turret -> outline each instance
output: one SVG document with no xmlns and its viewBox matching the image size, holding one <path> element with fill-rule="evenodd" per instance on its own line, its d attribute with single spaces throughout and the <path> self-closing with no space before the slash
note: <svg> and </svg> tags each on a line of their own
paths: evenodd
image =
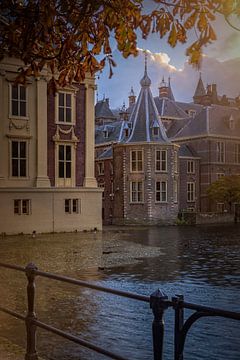
<svg viewBox="0 0 240 360">
<path fill-rule="evenodd" d="M 136 98 L 133 88 L 132 86 L 131 89 L 131 90 L 128 97 L 129 101 L 129 107 L 135 104 Z"/>
<path fill-rule="evenodd" d="M 201 72 L 199 78 L 198 82 L 193 98 L 194 103 L 199 104 L 201 104 L 204 96 L 206 95 L 206 93 L 201 76 Z"/>
<path fill-rule="evenodd" d="M 164 79 L 164 77 L 163 77 L 159 87 L 159 97 L 161 98 L 165 97 L 167 98 L 169 94 L 168 87 Z"/>
</svg>

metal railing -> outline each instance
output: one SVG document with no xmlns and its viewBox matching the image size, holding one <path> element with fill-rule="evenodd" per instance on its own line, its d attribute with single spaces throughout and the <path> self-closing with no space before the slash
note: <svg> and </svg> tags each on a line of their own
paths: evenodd
<svg viewBox="0 0 240 360">
<path fill-rule="evenodd" d="M 23 272 L 25 273 L 28 281 L 27 288 L 27 312 L 26 316 L 6 308 L 0 305 L 0 311 L 15 317 L 18 319 L 25 321 L 26 326 L 27 342 L 25 360 L 38 360 L 36 345 L 36 333 L 37 327 L 41 328 L 58 335 L 75 343 L 115 360 L 128 360 L 122 356 L 111 352 L 90 342 L 84 340 L 79 337 L 70 334 L 38 320 L 35 311 L 35 277 L 38 276 L 72 284 L 82 287 L 88 288 L 123 297 L 149 303 L 153 313 L 152 334 L 154 360 L 163 360 L 164 322 L 164 311 L 170 307 L 174 309 L 175 315 L 174 338 L 174 360 L 183 360 L 183 354 L 186 337 L 190 328 L 198 319 L 208 316 L 218 316 L 236 320 L 240 320 L 240 313 L 209 307 L 199 305 L 185 302 L 182 295 L 177 295 L 171 299 L 159 289 L 149 296 L 146 296 L 109 288 L 68 277 L 41 271 L 32 263 L 28 264 L 25 268 L 20 266 L 0 263 L 0 267 Z M 184 321 L 184 309 L 189 309 L 195 312 Z"/>
</svg>

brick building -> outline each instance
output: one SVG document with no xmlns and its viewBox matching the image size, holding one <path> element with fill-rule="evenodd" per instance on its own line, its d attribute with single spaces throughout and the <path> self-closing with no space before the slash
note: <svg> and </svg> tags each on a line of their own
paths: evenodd
<svg viewBox="0 0 240 360">
<path fill-rule="evenodd" d="M 225 96 L 220 97 L 217 93 L 216 84 L 211 84 L 205 91 L 201 74 L 191 103 L 176 102 L 171 88 L 170 77 L 167 84 L 163 78 L 159 88 L 159 95 L 153 99 L 150 88 L 151 83 L 146 70 L 141 83 L 141 90 L 137 100 L 132 88 L 129 97 L 129 107 L 121 110 L 118 119 L 101 126 L 96 126 L 95 137 L 95 168 L 98 184 L 104 188 L 103 215 L 104 223 L 139 223 L 150 224 L 173 223 L 176 219 L 178 212 L 183 210 L 207 212 L 224 210 L 223 204 L 215 204 L 209 201 L 206 195 L 206 188 L 221 176 L 235 174 L 240 174 L 240 109 L 239 98 L 232 99 Z M 111 168 L 111 173 L 106 169 Z"/>
</svg>

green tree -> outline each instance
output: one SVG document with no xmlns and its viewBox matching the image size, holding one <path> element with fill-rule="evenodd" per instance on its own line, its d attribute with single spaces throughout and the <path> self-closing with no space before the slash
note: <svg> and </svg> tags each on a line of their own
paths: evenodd
<svg viewBox="0 0 240 360">
<path fill-rule="evenodd" d="M 5 55 L 14 56 L 22 60 L 25 65 L 20 71 L 18 82 L 24 82 L 27 76 L 37 76 L 44 66 L 48 66 L 52 75 L 51 84 L 53 88 L 58 84 L 63 86 L 74 81 L 83 81 L 86 72 L 93 74 L 101 69 L 108 63 L 111 78 L 113 72 L 112 67 L 116 65 L 113 59 L 110 39 L 114 39 L 120 52 L 125 57 L 137 55 L 137 31 L 141 33 L 142 37 L 146 38 L 153 32 L 159 33 L 160 38 L 165 37 L 167 42 L 173 47 L 180 43 L 185 43 L 191 35 L 195 34 L 196 38 L 187 48 L 186 53 L 191 64 L 199 66 L 202 56 L 202 47 L 216 40 L 217 35 L 212 27 L 217 15 L 223 16 L 230 25 L 233 17 L 239 20 L 240 14 L 240 0 L 146 0 L 76 0 L 0 0 L 0 59 Z M 148 11 L 143 7 L 150 2 L 156 5 L 155 9 Z"/>
<path fill-rule="evenodd" d="M 207 191 L 207 196 L 212 200 L 218 202 L 222 202 L 226 204 L 228 204 L 230 211 L 232 211 L 232 204 L 235 203 L 239 203 L 240 201 L 240 176 L 238 175 L 233 175 L 229 176 L 224 176 L 219 179 L 211 184 L 208 188 Z"/>
</svg>

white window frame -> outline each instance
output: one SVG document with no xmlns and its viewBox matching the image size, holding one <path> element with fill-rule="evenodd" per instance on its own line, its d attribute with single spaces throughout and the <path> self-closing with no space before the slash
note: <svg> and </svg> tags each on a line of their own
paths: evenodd
<svg viewBox="0 0 240 360">
<path fill-rule="evenodd" d="M 10 171 L 9 178 L 14 179 L 27 179 L 29 175 L 28 176 L 29 157 L 29 141 L 25 139 L 13 138 L 11 138 L 9 142 L 9 155 L 10 153 L 9 160 L 9 167 Z M 20 142 L 24 142 L 26 146 L 26 156 L 25 158 L 21 158 L 19 155 L 17 158 L 13 158 L 16 159 L 18 162 L 18 173 L 20 173 L 20 163 L 21 159 L 25 159 L 26 163 L 26 175 L 24 176 L 19 176 L 21 175 L 15 176 L 13 176 L 13 168 L 12 163 L 13 159 L 12 148 L 12 144 L 13 142 L 17 142 L 18 144 L 18 151 L 19 153 Z"/>
<path fill-rule="evenodd" d="M 193 160 L 187 160 L 187 174 L 195 174 L 195 161 Z"/>
<path fill-rule="evenodd" d="M 140 204 L 144 203 L 144 183 L 142 180 L 132 181 L 130 183 L 130 203 L 135 204 Z M 136 188 L 134 190 L 134 188 L 136 184 Z M 135 193 L 136 195 L 136 196 L 134 195 Z"/>
<path fill-rule="evenodd" d="M 196 183 L 194 182 L 187 182 L 187 202 L 195 202 L 196 196 Z"/>
<path fill-rule="evenodd" d="M 67 198 L 69 199 L 64 199 L 64 206 L 65 214 L 79 214 L 81 211 L 81 204 L 80 199 L 76 198 Z M 67 208 L 68 206 L 68 210 L 67 212 Z"/>
<path fill-rule="evenodd" d="M 14 199 L 14 215 L 30 215 L 31 213 L 31 200 L 29 199 Z M 25 201 L 26 203 L 26 211 L 25 208 Z"/>
<path fill-rule="evenodd" d="M 67 142 L 68 141 L 64 142 L 56 142 L 55 145 L 56 145 L 55 150 L 55 181 L 56 187 L 75 187 L 75 183 L 76 165 L 76 147 L 75 143 Z M 63 145 L 65 149 L 67 147 L 65 146 L 70 146 L 71 150 L 71 177 L 59 177 L 59 161 L 60 163 L 59 156 L 59 147 Z M 63 159 L 64 163 L 64 172 L 66 172 L 66 161 L 64 160 Z M 64 150 L 64 154 L 65 152 L 67 150 Z"/>
<path fill-rule="evenodd" d="M 156 181 L 155 184 L 155 202 L 158 203 L 167 203 L 168 201 L 168 185 L 167 181 Z M 165 184 L 165 189 L 163 189 L 163 184 Z M 165 194 L 165 199 L 163 198 L 163 194 Z M 158 184 L 160 185 L 158 190 Z M 158 200 L 158 196 L 159 194 L 159 198 Z"/>
<path fill-rule="evenodd" d="M 216 145 L 217 153 L 217 162 L 220 163 L 225 163 L 225 143 L 221 141 L 218 141 Z"/>
<path fill-rule="evenodd" d="M 56 95 L 55 98 L 55 123 L 57 124 L 74 125 L 76 122 L 76 98 L 75 91 L 65 90 L 59 90 Z M 59 106 L 60 108 L 59 101 L 59 94 L 63 94 L 64 96 L 64 107 L 63 105 L 64 111 L 64 121 L 60 121 L 59 118 Z M 70 107 L 67 107 L 66 104 L 66 95 L 70 95 L 71 97 L 71 121 L 67 122 L 66 119 L 66 109 Z"/>
<path fill-rule="evenodd" d="M 131 150 L 130 155 L 130 168 L 131 172 L 137 173 L 142 173 L 143 171 L 144 157 L 143 150 Z M 135 158 L 133 161 L 133 154 L 135 154 Z M 138 155 L 142 154 L 141 155 L 141 156 Z M 133 166 L 134 165 L 136 166 Z"/>
<path fill-rule="evenodd" d="M 156 150 L 155 151 L 155 172 L 159 172 L 166 173 L 168 168 L 167 154 L 167 150 L 165 149 L 158 149 Z M 163 155 L 163 154 L 165 154 L 165 159 Z M 159 153 L 159 157 L 158 155 Z"/>
<path fill-rule="evenodd" d="M 9 86 L 9 118 L 20 119 L 27 119 L 29 118 L 28 113 L 28 87 L 21 84 L 14 85 L 14 83 L 10 83 Z M 18 99 L 13 99 L 16 100 L 18 103 L 18 115 L 14 115 L 12 111 L 12 99 L 13 101 L 12 94 L 12 90 L 13 86 L 17 86 L 18 90 Z M 23 102 L 26 104 L 26 114 L 23 116 L 20 115 L 20 103 Z M 25 101 L 21 100 L 20 97 L 20 88 L 23 87 L 24 87 L 26 91 L 26 96 Z"/>
</svg>

